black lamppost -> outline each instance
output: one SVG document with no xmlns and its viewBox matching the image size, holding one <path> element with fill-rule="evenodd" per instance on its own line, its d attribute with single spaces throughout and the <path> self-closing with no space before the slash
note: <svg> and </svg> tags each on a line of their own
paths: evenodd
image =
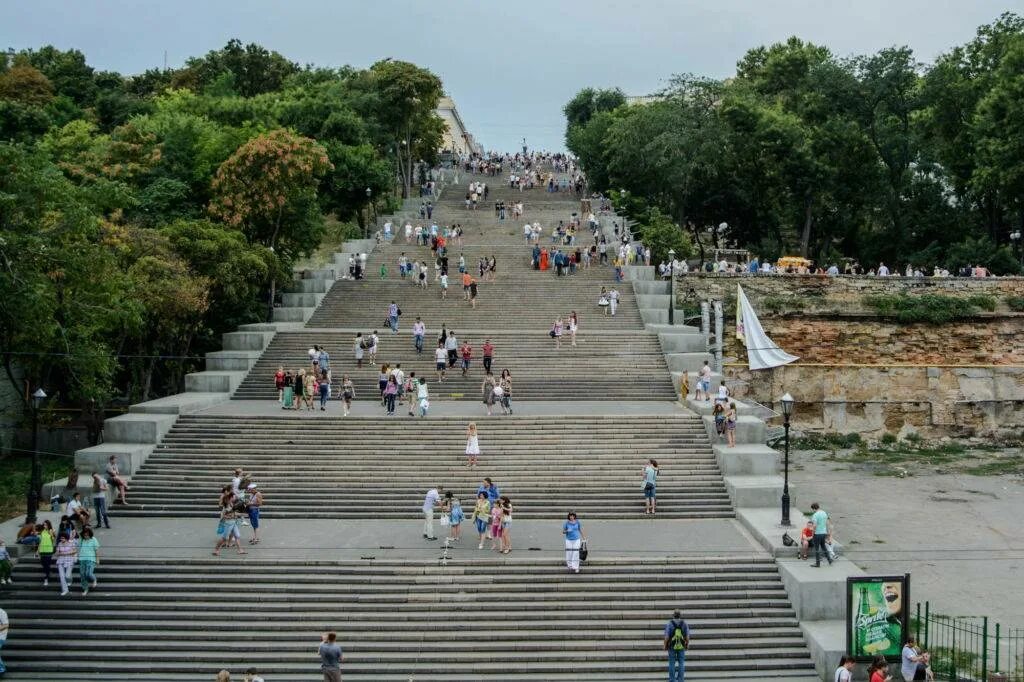
<svg viewBox="0 0 1024 682">
<path fill-rule="evenodd" d="M 674 264 L 676 253 L 673 248 L 668 251 L 669 263 L 669 272 L 670 286 L 669 291 L 668 322 L 669 325 L 674 325 L 674 282 L 675 276 L 673 263 Z"/>
<path fill-rule="evenodd" d="M 36 522 L 42 484 L 42 470 L 38 445 L 38 411 L 47 396 L 40 387 L 32 394 L 32 428 L 33 432 L 32 441 L 32 467 L 30 485 L 27 496 L 27 509 L 26 524 Z"/>
<path fill-rule="evenodd" d="M 367 206 L 365 209 L 364 218 L 365 232 L 364 236 L 369 236 L 369 215 L 370 217 L 369 205 L 372 195 L 372 190 L 369 186 L 365 190 L 367 201 Z"/>
<path fill-rule="evenodd" d="M 781 399 L 784 422 L 785 456 L 784 457 L 784 484 L 783 493 L 781 499 L 781 525 L 784 527 L 791 527 L 790 514 L 790 498 L 788 482 L 789 458 L 789 452 L 790 440 L 789 436 L 790 426 L 790 420 L 795 402 L 792 396 L 787 392 Z"/>
</svg>

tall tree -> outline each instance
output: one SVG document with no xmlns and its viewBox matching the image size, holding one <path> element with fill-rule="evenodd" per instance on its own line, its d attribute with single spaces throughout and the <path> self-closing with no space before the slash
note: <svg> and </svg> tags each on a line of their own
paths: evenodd
<svg viewBox="0 0 1024 682">
<path fill-rule="evenodd" d="M 319 244 L 323 229 L 322 217 L 316 207 L 316 190 L 319 178 L 332 169 L 326 150 L 314 141 L 283 130 L 276 130 L 256 137 L 240 147 L 218 170 L 213 182 L 213 198 L 208 209 L 212 215 L 243 231 L 250 242 L 265 245 L 275 254 L 276 262 L 269 279 L 268 319 L 272 319 L 277 279 L 284 269 L 289 268 L 295 257 L 309 253 Z"/>
</svg>

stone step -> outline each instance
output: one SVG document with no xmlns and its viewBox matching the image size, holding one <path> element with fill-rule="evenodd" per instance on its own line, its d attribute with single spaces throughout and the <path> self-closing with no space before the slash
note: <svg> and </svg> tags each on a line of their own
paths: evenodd
<svg viewBox="0 0 1024 682">
<path fill-rule="evenodd" d="M 8 615 L 19 624 L 4 648 L 5 661 L 19 679 L 101 679 L 153 679 L 203 679 L 222 667 L 238 671 L 254 665 L 269 679 L 308 679 L 317 662 L 310 652 L 320 632 L 334 627 L 345 650 L 345 679 L 389 679 L 381 674 L 427 679 L 516 679 L 533 682 L 555 679 L 648 679 L 663 672 L 661 631 L 667 613 L 682 608 L 694 633 L 686 667 L 692 677 L 776 676 L 783 671 L 807 680 L 814 668 L 774 564 L 767 557 L 618 559 L 587 562 L 580 575 L 566 575 L 561 562 L 544 559 L 459 561 L 442 568 L 432 561 L 349 561 L 116 558 L 105 560 L 99 571 L 100 584 L 88 598 L 63 598 L 39 585 L 39 564 L 22 562 L 14 570 L 20 589 L 4 602 Z M 239 595 L 260 614 L 245 627 L 245 637 L 211 638 L 208 633 L 236 629 Z M 62 640 L 60 656 L 50 656 L 53 628 L 63 631 L 73 626 L 82 636 Z M 473 636 L 491 625 L 496 612 L 501 614 L 503 637 L 480 639 Z M 250 586 L 261 586 L 257 598 Z"/>
</svg>

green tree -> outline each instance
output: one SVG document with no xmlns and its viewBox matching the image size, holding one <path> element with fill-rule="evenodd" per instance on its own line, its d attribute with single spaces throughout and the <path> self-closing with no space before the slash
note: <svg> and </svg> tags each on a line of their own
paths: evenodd
<svg viewBox="0 0 1024 682">
<path fill-rule="evenodd" d="M 214 83 L 226 72 L 232 74 L 234 91 L 244 97 L 250 97 L 263 93 L 280 90 L 286 78 L 299 71 L 298 65 L 279 54 L 254 43 L 243 45 L 238 39 L 232 39 L 222 49 L 208 52 L 205 56 L 187 59 L 185 69 L 175 76 L 176 87 L 187 86 L 198 91 Z"/>
<path fill-rule="evenodd" d="M 268 304 L 268 319 L 272 318 L 277 278 L 298 256 L 307 254 L 319 245 L 323 230 L 322 216 L 316 206 L 316 190 L 319 178 L 332 169 L 326 151 L 314 141 L 283 130 L 276 130 L 252 139 L 237 150 L 218 170 L 213 183 L 213 198 L 209 207 L 211 214 L 245 233 L 250 243 L 262 244 L 275 253 L 277 267 L 270 273 Z"/>
<path fill-rule="evenodd" d="M 102 227 L 80 196 L 80 192 L 42 152 L 0 142 L 0 202 L 0 291 L 0 343 L 6 375 L 20 395 L 22 386 L 15 380 L 14 366 L 21 368 L 32 385 L 43 385 L 56 400 L 104 399 L 108 396 L 117 361 L 107 340 L 117 336 L 117 330 L 133 323 L 136 308 L 125 299 L 126 281 L 107 248 Z"/>
<path fill-rule="evenodd" d="M 999 196 L 1006 209 L 1016 216 L 1018 229 L 1024 228 L 1024 35 L 1020 35 L 1008 46 L 994 77 L 992 87 L 978 105 L 975 125 L 977 145 L 977 163 L 971 183 L 982 192 Z"/>
<path fill-rule="evenodd" d="M 51 102 L 54 96 L 53 87 L 50 82 L 42 72 L 27 64 L 17 64 L 0 74 L 0 99 L 7 99 L 23 103 L 28 105 L 43 106 Z"/>
</svg>

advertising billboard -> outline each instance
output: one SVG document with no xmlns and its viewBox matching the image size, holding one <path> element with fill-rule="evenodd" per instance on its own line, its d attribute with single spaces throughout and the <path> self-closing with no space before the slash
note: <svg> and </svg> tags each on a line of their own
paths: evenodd
<svg viewBox="0 0 1024 682">
<path fill-rule="evenodd" d="M 893 661 L 899 660 L 902 647 L 909 634 L 909 593 L 910 575 L 906 574 L 898 576 L 863 576 L 847 578 L 847 652 L 859 660 L 868 661 L 879 654 Z"/>
</svg>

